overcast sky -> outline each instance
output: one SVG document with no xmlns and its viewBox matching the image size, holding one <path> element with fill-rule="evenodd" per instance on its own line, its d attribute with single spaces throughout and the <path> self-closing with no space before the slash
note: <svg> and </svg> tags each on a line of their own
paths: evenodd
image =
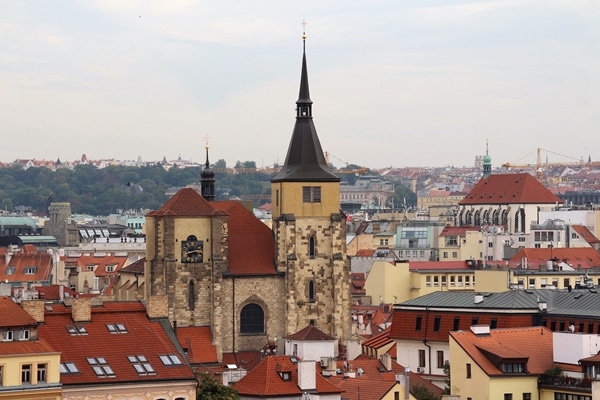
<svg viewBox="0 0 600 400">
<path fill-rule="evenodd" d="M 484 155 L 487 139 L 494 167 L 506 163 L 534 163 L 538 146 L 549 151 L 541 153 L 551 161 L 572 161 L 579 158 L 600 160 L 600 1 L 592 0 L 441 1 L 437 0 L 340 1 L 318 0 L 293 1 L 94 0 L 1 0 L 0 9 L 0 161 L 10 162 L 18 158 L 75 160 L 85 153 L 89 159 L 156 160 L 181 158 L 203 162 L 206 134 L 209 138 L 211 161 L 225 159 L 229 165 L 248 159 L 265 166 L 284 161 L 294 124 L 302 55 L 302 19 L 306 20 L 308 70 L 314 121 L 323 147 L 338 168 L 348 163 L 371 167 L 440 166 L 472 166 L 476 155 Z"/>
</svg>

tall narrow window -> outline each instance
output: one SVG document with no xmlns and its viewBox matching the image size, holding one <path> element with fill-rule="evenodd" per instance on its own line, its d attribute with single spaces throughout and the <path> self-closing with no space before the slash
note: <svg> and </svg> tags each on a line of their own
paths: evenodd
<svg viewBox="0 0 600 400">
<path fill-rule="evenodd" d="M 471 365 L 472 364 L 468 363 L 466 365 L 466 377 L 467 379 L 471 379 Z"/>
<path fill-rule="evenodd" d="M 415 330 L 416 331 L 420 331 L 421 329 L 422 321 L 422 317 L 421 315 L 417 315 L 416 319 Z"/>
<path fill-rule="evenodd" d="M 315 303 L 315 284 L 313 280 L 310 280 L 309 283 L 308 288 L 308 292 L 309 302 L 313 303 L 314 301 Z"/>
<path fill-rule="evenodd" d="M 21 384 L 30 383 L 31 383 L 32 366 L 31 364 L 21 365 Z"/>
<path fill-rule="evenodd" d="M 441 316 L 435 316 L 434 321 L 434 329 L 433 327 L 434 332 L 438 332 L 440 331 L 441 323 Z"/>
<path fill-rule="evenodd" d="M 424 368 L 426 365 L 425 358 L 426 354 L 424 349 L 419 349 L 419 367 Z"/>
<path fill-rule="evenodd" d="M 444 367 L 444 352 L 439 350 L 437 352 L 437 368 L 441 368 L 440 369 Z"/>
<path fill-rule="evenodd" d="M 43 363 L 45 364 L 38 364 L 37 367 L 37 380 L 38 384 L 41 383 L 45 383 L 47 379 L 47 364 Z"/>
<path fill-rule="evenodd" d="M 490 327 L 490 329 L 496 329 L 497 327 L 497 318 L 491 318 Z"/>
<path fill-rule="evenodd" d="M 309 257 L 311 258 L 315 258 L 316 256 L 316 241 L 315 236 L 310 236 L 309 241 Z"/>
<path fill-rule="evenodd" d="M 453 331 L 458 331 L 459 329 L 460 321 L 460 317 L 454 317 L 453 326 Z"/>
<path fill-rule="evenodd" d="M 1 366 L 0 364 L 0 386 L 4 386 L 3 375 L 4 377 L 4 366 Z"/>
<path fill-rule="evenodd" d="M 189 310 L 194 311 L 195 309 L 195 285 L 193 280 L 189 282 L 188 293 L 188 306 Z"/>
</svg>

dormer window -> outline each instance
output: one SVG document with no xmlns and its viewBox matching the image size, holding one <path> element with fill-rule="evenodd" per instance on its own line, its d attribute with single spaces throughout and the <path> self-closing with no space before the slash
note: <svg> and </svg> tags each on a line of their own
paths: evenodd
<svg viewBox="0 0 600 400">
<path fill-rule="evenodd" d="M 13 331 L 9 330 L 7 330 L 2 332 L 2 341 L 13 341 Z"/>
<path fill-rule="evenodd" d="M 504 362 L 502 363 L 501 364 L 501 369 L 503 373 L 511 374 L 512 373 L 525 373 L 526 371 L 524 362 Z"/>
<path fill-rule="evenodd" d="M 23 329 L 19 331 L 19 340 L 22 341 L 26 341 L 30 339 L 30 333 L 29 329 Z"/>
<path fill-rule="evenodd" d="M 291 372 L 287 371 L 283 372 L 280 372 L 279 374 L 283 381 L 291 381 Z"/>
</svg>

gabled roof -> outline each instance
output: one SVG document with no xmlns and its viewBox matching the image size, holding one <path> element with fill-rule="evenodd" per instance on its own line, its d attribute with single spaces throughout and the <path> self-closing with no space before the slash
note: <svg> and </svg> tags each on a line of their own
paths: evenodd
<svg viewBox="0 0 600 400">
<path fill-rule="evenodd" d="M 249 275 L 258 274 L 276 274 L 275 261 L 275 244 L 272 231 L 262 222 L 255 217 L 253 213 L 248 210 L 238 201 L 219 201 L 217 202 L 210 202 L 216 211 L 229 215 L 228 223 L 229 259 L 229 272 L 232 274 L 245 274 Z"/>
<path fill-rule="evenodd" d="M 62 297 L 69 297 L 74 298 L 78 297 L 78 293 L 74 290 L 68 287 L 60 285 L 53 285 L 45 286 L 39 285 L 41 286 L 34 286 L 34 289 L 38 291 L 40 300 L 41 299 L 46 301 L 51 300 L 61 300 L 61 289 L 62 291 Z"/>
<path fill-rule="evenodd" d="M 199 194 L 195 189 L 185 187 L 181 189 L 171 197 L 159 210 L 151 211 L 146 215 L 152 217 L 163 216 L 201 216 L 226 215 L 221 211 L 219 211 L 212 207 L 210 203 Z"/>
<path fill-rule="evenodd" d="M 254 396 L 300 396 L 302 393 L 298 385 L 298 379 L 297 362 L 293 362 L 289 356 L 268 356 L 255 368 L 247 373 L 248 374 L 232 386 L 241 394 L 239 395 Z M 320 395 L 329 394 L 341 393 L 342 389 L 331 383 L 320 375 L 316 373 L 316 390 Z M 279 371 L 291 372 L 291 380 L 285 380 L 280 376 Z"/>
<path fill-rule="evenodd" d="M 73 362 L 80 373 L 61 373 L 61 381 L 64 386 L 75 385 L 95 385 L 139 382 L 148 381 L 187 381 L 195 379 L 193 372 L 181 354 L 175 337 L 168 322 L 160 319 L 150 320 L 146 314 L 146 310 L 141 302 L 108 302 L 100 306 L 92 306 L 91 311 L 91 321 L 84 323 L 74 323 L 71 314 L 71 308 L 61 303 L 46 307 L 44 324 L 39 325 L 39 335 L 49 342 L 52 347 L 61 353 L 61 362 Z M 103 377 L 96 375 L 87 358 L 104 358 L 116 376 Z M 144 356 L 156 373 L 146 375 L 138 374 L 128 356 Z M 176 355 L 181 364 L 166 366 L 159 356 Z M 108 328 L 108 324 L 122 324 L 127 332 L 119 333 L 111 333 Z M 72 326 L 84 327 L 86 334 L 71 335 L 66 328 Z"/>
<path fill-rule="evenodd" d="M 552 204 L 563 203 L 563 201 L 544 186 L 536 179 L 528 173 L 521 173 L 517 174 L 509 174 L 495 175 L 493 174 L 486 178 L 482 178 L 458 205 L 487 205 L 491 204 L 496 205 L 519 204 Z"/>
<path fill-rule="evenodd" d="M 286 339 L 300 341 L 317 341 L 322 340 L 333 341 L 337 340 L 331 336 L 326 334 L 317 328 L 311 325 L 310 325 L 291 335 L 284 337 Z"/>
<path fill-rule="evenodd" d="M 94 274 L 99 277 L 116 276 L 120 271 L 123 266 L 128 260 L 127 256 L 104 255 L 95 255 L 83 255 L 75 257 L 69 256 L 60 257 L 64 260 L 66 267 L 76 267 L 85 272 L 86 267 L 94 267 Z M 107 267 L 111 267 L 112 271 L 108 272 Z"/>
<path fill-rule="evenodd" d="M 591 247 L 569 248 L 556 247 L 554 248 L 524 248 L 519 251 L 508 261 L 512 268 L 517 264 L 522 264 L 523 260 L 527 259 L 527 269 L 539 269 L 540 265 L 546 265 L 547 261 L 553 258 L 557 259 L 571 265 L 575 269 L 581 268 L 588 269 L 596 266 L 600 266 L 600 254 L 596 249 Z"/>
<path fill-rule="evenodd" d="M 488 376 L 500 376 L 504 375 L 498 365 L 491 361 L 495 358 L 507 360 L 514 359 L 527 359 L 526 373 L 535 375 L 542 374 L 553 366 L 553 350 L 552 331 L 544 327 L 492 329 L 489 335 L 476 335 L 470 331 L 460 331 L 450 332 L 451 336 L 460 346 Z"/>
<path fill-rule="evenodd" d="M 0 281 L 5 282 L 36 282 L 49 281 L 52 271 L 52 256 L 47 253 L 29 252 L 25 253 L 21 252 L 17 252 L 12 255 L 7 265 L 5 257 L 0 257 Z M 8 267 L 14 267 L 14 270 L 6 268 Z"/>
<path fill-rule="evenodd" d="M 146 257 L 142 257 L 142 258 L 124 267 L 119 271 L 122 273 L 141 274 L 145 274 L 145 269 Z"/>
<path fill-rule="evenodd" d="M 600 243 L 600 239 L 597 238 L 586 226 L 580 225 L 571 225 L 571 228 L 584 240 L 591 245 Z"/>
<path fill-rule="evenodd" d="M 37 325 L 36 320 L 32 317 L 9 297 L 3 296 L 0 299 L 0 315 L 2 316 L 0 319 L 0 328 L 21 327 Z"/>
<path fill-rule="evenodd" d="M 212 339 L 212 335 L 210 326 L 191 326 L 187 327 L 178 327 L 176 331 L 177 337 L 186 354 L 188 359 L 191 364 L 197 364 L 218 363 L 218 360 L 216 348 Z"/>
<path fill-rule="evenodd" d="M 351 400 L 370 399 L 380 399 L 394 387 L 396 383 L 396 374 L 405 374 L 405 367 L 395 362 L 392 362 L 392 368 L 388 371 L 380 360 L 362 355 L 351 361 L 348 361 L 348 365 L 354 371 L 362 370 L 360 374 L 357 373 L 355 378 L 345 377 L 344 374 L 339 374 L 326 378 L 333 384 L 342 388 L 344 391 L 342 398 Z M 422 386 L 438 397 L 442 395 L 442 389 L 425 379 L 419 374 L 410 371 L 410 386 L 411 390 L 418 386 Z M 337 365 L 343 372 L 345 369 L 344 361 L 338 361 Z"/>
</svg>

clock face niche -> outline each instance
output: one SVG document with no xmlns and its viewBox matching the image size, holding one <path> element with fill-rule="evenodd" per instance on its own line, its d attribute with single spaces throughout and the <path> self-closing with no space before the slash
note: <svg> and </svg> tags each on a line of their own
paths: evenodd
<svg viewBox="0 0 600 400">
<path fill-rule="evenodd" d="M 203 241 L 197 240 L 196 236 L 190 234 L 185 241 L 182 241 L 181 248 L 182 255 L 181 256 L 181 261 L 184 263 L 199 263 L 203 262 Z"/>
</svg>

